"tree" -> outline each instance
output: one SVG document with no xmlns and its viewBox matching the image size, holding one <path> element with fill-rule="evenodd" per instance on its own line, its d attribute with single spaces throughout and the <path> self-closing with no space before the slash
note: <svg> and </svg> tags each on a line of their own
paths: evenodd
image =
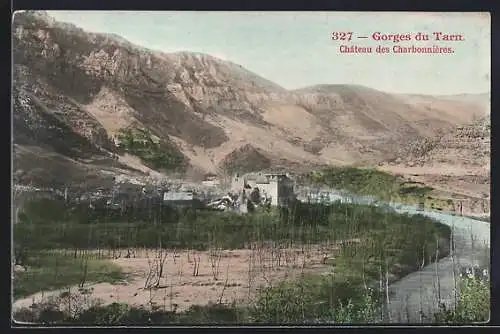
<svg viewBox="0 0 500 334">
<path fill-rule="evenodd" d="M 261 200 L 261 198 L 260 191 L 258 187 L 255 187 L 251 192 L 249 196 L 250 200 L 255 204 L 260 204 Z"/>
</svg>

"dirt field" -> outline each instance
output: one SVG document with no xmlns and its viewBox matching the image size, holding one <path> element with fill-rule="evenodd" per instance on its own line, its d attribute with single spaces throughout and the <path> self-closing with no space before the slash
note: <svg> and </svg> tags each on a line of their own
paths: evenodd
<svg viewBox="0 0 500 334">
<path fill-rule="evenodd" d="M 142 306 L 149 308 L 155 305 L 168 310 L 175 309 L 184 310 L 195 304 L 202 305 L 218 302 L 244 304 L 251 302 L 259 287 L 271 286 L 277 282 L 298 277 L 302 274 L 314 272 L 331 272 L 332 266 L 322 264 L 324 259 L 331 256 L 339 246 L 332 245 L 323 247 L 317 246 L 308 249 L 290 248 L 278 252 L 273 248 L 206 251 L 202 252 L 165 250 L 162 254 L 155 250 L 134 250 L 130 258 L 124 258 L 127 252 L 122 250 L 121 258 L 110 260 L 121 267 L 127 276 L 126 282 L 115 285 L 107 283 L 89 284 L 84 287 L 92 290 L 90 299 L 99 299 L 104 305 L 115 302 L 126 303 L 132 306 Z M 64 290 L 40 293 L 15 301 L 13 309 L 28 307 L 51 296 L 59 296 Z M 156 283 L 159 266 L 163 259 L 163 272 L 157 286 L 151 289 L 144 287 Z M 71 292 L 80 294 L 78 287 L 72 287 Z M 195 267 L 199 263 L 197 275 Z"/>
</svg>

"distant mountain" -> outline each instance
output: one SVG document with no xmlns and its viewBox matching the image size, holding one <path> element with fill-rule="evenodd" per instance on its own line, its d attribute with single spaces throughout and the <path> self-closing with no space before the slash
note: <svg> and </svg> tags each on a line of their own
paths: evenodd
<svg viewBox="0 0 500 334">
<path fill-rule="evenodd" d="M 106 167 L 123 170 L 130 160 L 119 158 L 118 163 L 113 157 L 123 154 L 123 147 L 118 147 L 121 130 L 132 126 L 147 129 L 160 142 L 160 146 L 169 150 L 166 154 L 181 154 L 193 169 L 212 173 L 232 163 L 228 161 L 249 147 L 272 166 L 283 163 L 292 166 L 342 165 L 354 163 L 373 163 L 393 158 L 400 148 L 411 141 L 466 124 L 483 113 L 488 101 L 484 96 L 475 99 L 440 97 L 419 97 L 385 93 L 367 87 L 346 85 L 320 85 L 290 91 L 236 64 L 207 55 L 193 52 L 162 53 L 131 44 L 120 36 L 87 32 L 71 24 L 56 21 L 43 12 L 26 11 L 15 15 L 13 23 L 14 91 L 14 141 L 19 149 L 30 147 L 60 155 L 96 171 Z M 145 153 L 141 158 L 159 161 L 162 150 Z M 15 168 L 26 170 L 27 166 L 18 159 Z"/>
</svg>

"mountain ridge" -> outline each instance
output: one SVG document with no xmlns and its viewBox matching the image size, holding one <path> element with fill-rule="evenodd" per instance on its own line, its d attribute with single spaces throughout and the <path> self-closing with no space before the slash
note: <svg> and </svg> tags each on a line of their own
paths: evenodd
<svg viewBox="0 0 500 334">
<path fill-rule="evenodd" d="M 15 14 L 13 22 L 14 90 L 13 99 L 18 101 L 14 111 L 14 142 L 29 138 L 41 145 L 46 144 L 53 149 L 55 134 L 34 138 L 33 128 L 26 125 L 25 119 L 33 120 L 43 129 L 68 127 L 92 148 L 92 154 L 105 156 L 116 153 L 116 133 L 133 123 L 148 129 L 159 139 L 173 143 L 188 160 L 193 168 L 206 172 L 218 171 L 226 157 L 249 145 L 273 163 L 284 161 L 313 166 L 333 164 L 349 164 L 363 162 L 375 163 L 392 158 L 396 149 L 407 142 L 465 125 L 484 112 L 481 103 L 433 98 L 427 98 L 425 103 L 359 85 L 316 85 L 295 90 L 288 90 L 235 63 L 197 52 L 164 53 L 133 44 L 119 36 L 87 32 L 72 24 L 58 22 L 46 14 L 34 11 Z M 51 122 L 42 124 L 39 115 L 50 115 Z"/>
</svg>

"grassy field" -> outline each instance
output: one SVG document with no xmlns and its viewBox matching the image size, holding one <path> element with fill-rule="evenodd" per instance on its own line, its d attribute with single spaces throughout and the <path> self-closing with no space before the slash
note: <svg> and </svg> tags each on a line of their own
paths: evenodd
<svg viewBox="0 0 500 334">
<path fill-rule="evenodd" d="M 216 322 L 219 316 L 229 321 L 245 322 L 302 323 L 333 321 L 350 322 L 382 321 L 380 314 L 376 312 L 383 303 L 384 295 L 377 289 L 380 281 L 387 285 L 392 280 L 436 260 L 436 250 L 440 257 L 447 255 L 450 228 L 421 215 L 410 216 L 371 206 L 341 203 L 337 202 L 329 205 L 296 203 L 291 209 L 262 211 L 247 215 L 204 211 L 188 211 L 162 205 L 140 208 L 92 210 L 88 208 L 45 199 L 27 204 L 14 227 L 14 239 L 17 257 L 25 259 L 23 264 L 31 268 L 14 279 L 15 295 L 22 296 L 41 289 L 54 288 L 80 283 L 87 263 L 86 281 L 114 281 L 122 278 L 118 269 L 99 259 L 76 260 L 68 258 L 84 249 L 165 248 L 209 250 L 246 248 L 251 243 L 263 246 L 272 242 L 276 248 L 285 247 L 305 248 L 315 245 L 355 239 L 359 242 L 345 243 L 325 260 L 334 274 L 308 275 L 299 279 L 280 283 L 260 291 L 258 300 L 252 305 L 244 308 L 237 306 L 213 309 L 202 307 L 174 315 L 164 312 L 158 316 L 163 321 L 182 322 L 203 310 L 209 314 L 210 322 Z M 116 306 L 125 313 L 120 321 L 144 311 Z M 46 256 L 51 249 L 68 249 L 68 255 Z M 105 313 L 107 309 L 89 312 Z M 86 319 L 91 316 L 87 313 L 80 319 Z"/>
<path fill-rule="evenodd" d="M 51 251 L 37 251 L 28 255 L 24 262 L 25 271 L 15 273 L 13 295 L 14 299 L 22 298 L 40 291 L 45 291 L 58 289 L 80 284 L 87 282 L 106 282 L 113 283 L 125 279 L 119 267 L 103 259 L 97 259 L 93 256 L 79 253 L 76 259 L 73 254 Z"/>
<path fill-rule="evenodd" d="M 332 167 L 320 171 L 316 171 L 303 175 L 302 182 L 320 185 L 325 185 L 333 188 L 346 190 L 358 195 L 369 195 L 381 200 L 412 204 L 418 204 L 423 202 L 426 209 L 443 210 L 447 208 L 452 204 L 449 200 L 445 200 L 433 195 L 433 188 L 424 185 L 420 183 L 408 181 L 394 175 L 371 168 L 337 167 Z"/>
<path fill-rule="evenodd" d="M 432 244 L 435 235 L 446 238 L 449 234 L 449 228 L 421 215 L 410 216 L 367 205 L 346 204 L 337 202 L 329 205 L 297 203 L 290 209 L 281 211 L 276 210 L 264 211 L 249 215 L 242 215 L 230 212 L 194 211 L 184 211 L 161 204 L 156 208 L 147 207 L 141 208 L 92 210 L 85 206 L 67 206 L 61 201 L 43 199 L 27 204 L 19 219 L 19 223 L 14 226 L 14 241 L 18 249 L 43 250 L 50 249 L 104 249 L 138 247 L 155 248 L 161 243 L 164 248 L 192 249 L 205 250 L 215 246 L 226 249 L 244 248 L 247 243 L 273 241 L 281 243 L 310 244 L 355 238 L 365 238 L 378 241 L 373 247 L 383 247 L 384 251 L 391 251 L 386 245 L 416 249 L 428 244 Z"/>
</svg>

